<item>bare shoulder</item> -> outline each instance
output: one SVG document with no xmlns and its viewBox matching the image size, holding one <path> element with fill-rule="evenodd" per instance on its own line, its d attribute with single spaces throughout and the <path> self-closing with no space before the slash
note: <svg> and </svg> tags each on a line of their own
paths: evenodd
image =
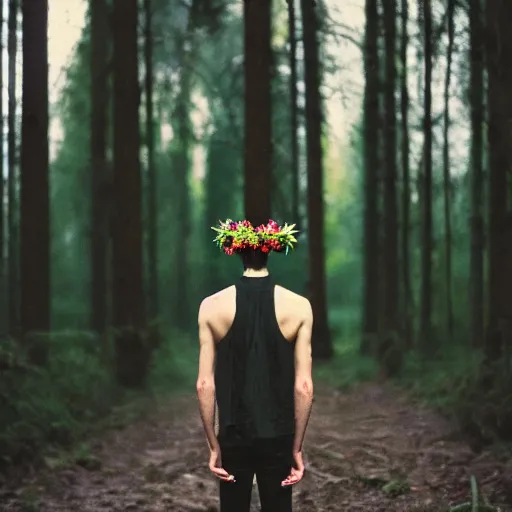
<svg viewBox="0 0 512 512">
<path fill-rule="evenodd" d="M 219 309 L 222 309 L 226 302 L 226 301 L 230 300 L 235 292 L 235 287 L 236 286 L 232 285 L 217 292 L 203 299 L 200 305 L 199 310 L 199 319 L 207 320 L 218 313 Z"/>
<path fill-rule="evenodd" d="M 310 302 L 307 298 L 292 291 L 282 286 L 276 285 L 276 289 L 279 294 L 299 315 L 302 319 L 312 318 L 312 310 Z"/>
</svg>

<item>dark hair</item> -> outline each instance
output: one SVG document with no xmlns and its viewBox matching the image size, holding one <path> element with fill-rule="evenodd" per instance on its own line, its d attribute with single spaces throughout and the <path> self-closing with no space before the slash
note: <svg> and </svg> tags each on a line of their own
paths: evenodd
<svg viewBox="0 0 512 512">
<path fill-rule="evenodd" d="M 268 257 L 268 253 L 265 253 L 258 249 L 254 250 L 252 249 L 245 249 L 240 252 L 240 256 L 242 260 L 245 269 L 261 270 L 267 266 Z"/>
</svg>

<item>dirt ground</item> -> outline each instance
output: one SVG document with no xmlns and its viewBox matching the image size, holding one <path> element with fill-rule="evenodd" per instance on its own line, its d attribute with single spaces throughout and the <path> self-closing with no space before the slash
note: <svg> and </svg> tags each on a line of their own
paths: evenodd
<svg viewBox="0 0 512 512">
<path fill-rule="evenodd" d="M 345 393 L 326 388 L 317 390 L 314 407 L 305 445 L 307 472 L 305 478 L 294 490 L 294 510 L 303 512 L 342 511 L 352 512 L 405 511 L 445 512 L 455 505 L 470 501 L 470 476 L 474 475 L 482 497 L 501 511 L 512 511 L 512 463 L 498 453 L 487 451 L 475 453 L 462 441 L 448 422 L 435 413 L 410 402 L 398 391 L 371 383 Z M 207 450 L 194 395 L 172 398 L 144 418 L 120 430 L 108 431 L 92 442 L 92 453 L 83 464 L 58 469 L 47 467 L 27 476 L 21 488 L 0 490 L 0 511 L 74 512 L 139 511 L 213 512 L 218 510 L 217 483 L 207 470 Z M 253 494 L 253 511 L 259 510 L 256 487 Z"/>
</svg>

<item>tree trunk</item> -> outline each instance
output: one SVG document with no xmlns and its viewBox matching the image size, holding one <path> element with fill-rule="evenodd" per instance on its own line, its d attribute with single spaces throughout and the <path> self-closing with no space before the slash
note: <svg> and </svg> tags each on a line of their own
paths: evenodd
<svg viewBox="0 0 512 512">
<path fill-rule="evenodd" d="M 179 146 L 176 149 L 176 158 L 174 162 L 174 170 L 178 218 L 181 220 L 176 226 L 177 232 L 176 236 L 180 243 L 175 255 L 174 265 L 175 281 L 174 326 L 184 330 L 190 326 L 189 267 L 188 269 L 190 237 L 192 221 L 191 214 L 191 197 L 189 182 L 191 163 L 191 149 L 193 141 L 193 135 L 190 117 L 190 99 L 192 88 L 192 76 L 194 59 L 197 48 L 194 39 L 194 32 L 197 27 L 200 5 L 199 0 L 193 0 L 189 9 L 187 26 L 182 40 L 181 57 L 180 92 L 177 99 L 174 118 Z"/>
<path fill-rule="evenodd" d="M 35 334 L 50 332 L 50 281 L 49 204 L 48 99 L 48 41 L 47 37 L 48 19 L 48 0 L 37 1 L 23 0 L 22 4 L 23 22 L 23 77 L 22 94 L 21 197 L 20 201 L 21 213 L 20 233 L 21 241 L 21 321 L 22 333 L 27 341 Z M 46 350 L 41 342 L 31 347 L 30 351 L 34 362 L 41 363 L 45 360 Z"/>
<path fill-rule="evenodd" d="M 380 351 L 380 359 L 388 375 L 396 373 L 399 369 L 397 365 L 399 359 L 393 346 L 397 343 L 400 329 L 398 311 L 399 294 L 398 261 L 397 177 L 396 136 L 396 101 L 395 97 L 396 79 L 396 0 L 390 0 L 384 3 L 385 65 L 384 100 L 384 160 L 385 164 L 384 187 L 384 256 L 383 261 L 386 271 L 383 277 L 384 291 L 383 318 L 384 338 L 381 342 Z"/>
<path fill-rule="evenodd" d="M 470 93 L 471 117 L 471 181 L 470 186 L 471 208 L 470 228 L 471 232 L 470 259 L 470 276 L 469 283 L 470 297 L 469 322 L 471 343 L 473 347 L 482 347 L 484 342 L 484 243 L 483 198 L 484 179 L 483 174 L 483 138 L 484 108 L 484 49 L 483 14 L 480 0 L 470 0 L 470 11 L 469 15 L 470 29 L 470 60 L 471 64 Z"/>
<path fill-rule="evenodd" d="M 292 189 L 291 193 L 292 199 L 292 222 L 299 223 L 299 158 L 298 135 L 298 94 L 297 83 L 298 79 L 297 74 L 297 50 L 296 21 L 295 0 L 287 0 L 288 4 L 288 26 L 290 50 L 290 55 L 289 59 L 291 72 L 290 77 L 290 94 L 291 106 L 290 110 L 291 116 L 291 159 Z"/>
<path fill-rule="evenodd" d="M 107 207 L 109 196 L 109 169 L 107 164 L 108 94 L 108 50 L 109 30 L 108 21 L 109 13 L 106 0 L 91 0 L 90 9 L 91 36 L 91 58 L 90 62 L 91 84 L 91 128 L 90 143 L 91 165 L 91 221 L 90 229 L 91 265 L 90 326 L 92 330 L 101 335 L 105 333 L 108 324 L 107 315 L 107 276 L 109 232 L 109 220 Z"/>
<path fill-rule="evenodd" d="M 188 260 L 191 225 L 191 214 L 189 176 L 191 163 L 190 157 L 192 133 L 189 111 L 190 103 L 190 60 L 188 55 L 190 51 L 184 43 L 183 48 L 184 56 L 180 84 L 180 93 L 177 100 L 176 115 L 176 122 L 178 126 L 178 132 L 179 146 L 174 164 L 178 219 L 181 219 L 176 227 L 179 246 L 175 254 L 174 268 L 175 276 L 175 287 L 174 324 L 177 328 L 186 329 L 189 325 L 190 318 L 188 285 L 189 279 Z"/>
<path fill-rule="evenodd" d="M 432 17 L 430 0 L 422 0 L 424 24 L 424 103 L 424 117 L 423 121 L 424 141 L 424 161 L 422 187 L 421 244 L 421 268 L 420 317 L 420 331 L 421 345 L 424 352 L 429 352 L 433 346 L 431 322 L 432 300 L 432 250 L 433 246 L 432 237 L 432 114 L 432 96 L 431 89 L 432 67 Z"/>
<path fill-rule="evenodd" d="M 365 10 L 366 18 L 366 23 L 364 49 L 364 60 L 365 76 L 363 138 L 364 150 L 363 154 L 364 166 L 364 232 L 363 249 L 364 253 L 363 274 L 364 281 L 363 300 L 362 336 L 361 349 L 363 354 L 369 354 L 371 347 L 371 339 L 379 333 L 379 241 L 378 188 L 379 166 L 379 157 L 377 149 L 379 145 L 379 70 L 378 39 L 378 17 L 377 0 L 366 0 Z"/>
<path fill-rule="evenodd" d="M 452 244 L 451 221 L 451 190 L 449 148 L 449 136 L 450 114 L 449 108 L 452 58 L 454 39 L 454 20 L 455 0 L 448 0 L 447 18 L 448 30 L 447 65 L 445 80 L 444 100 L 443 161 L 443 183 L 444 217 L 445 257 L 445 272 L 446 302 L 447 312 L 446 325 L 448 337 L 451 340 L 453 336 L 453 312 L 452 289 Z"/>
<path fill-rule="evenodd" d="M 8 219 L 7 223 L 8 243 L 7 257 L 8 261 L 8 319 L 9 333 L 11 337 L 18 337 L 20 325 L 19 314 L 19 233 L 18 200 L 16 192 L 16 187 L 18 178 L 17 167 L 18 161 L 16 151 L 16 82 L 17 32 L 17 16 L 19 7 L 18 0 L 9 0 L 8 30 L 8 144 Z"/>
<path fill-rule="evenodd" d="M 310 0 L 301 0 L 303 32 L 305 78 L 306 112 L 307 168 L 308 198 L 307 202 L 308 210 L 308 217 L 309 277 L 309 286 L 311 302 L 314 317 L 313 340 L 313 355 L 318 358 L 326 359 L 331 357 L 333 352 L 328 320 L 326 301 L 326 288 L 324 232 L 323 165 L 322 142 L 322 110 L 320 90 L 320 73 L 318 31 L 317 27 L 318 23 L 314 5 Z"/>
<path fill-rule="evenodd" d="M 4 157 L 4 146 L 3 142 L 4 130 L 4 115 L 3 100 L 4 78 L 3 65 L 4 67 L 4 53 L 3 36 L 4 32 L 3 9 L 2 10 L 2 16 L 0 22 L 0 89 L 2 92 L 2 101 L 0 101 L 0 130 L 2 143 L 0 149 L 0 337 L 4 338 L 7 333 L 7 320 L 6 316 L 7 310 L 7 298 L 5 282 L 6 278 L 6 264 L 5 253 L 6 241 L 5 216 L 5 200 Z"/>
<path fill-rule="evenodd" d="M 144 0 L 145 24 L 144 42 L 145 74 L 146 138 L 148 157 L 148 167 L 147 171 L 148 187 L 147 197 L 148 203 L 148 238 L 147 242 L 148 268 L 148 309 L 150 321 L 155 321 L 159 315 L 158 298 L 158 270 L 157 247 L 157 215 L 156 192 L 157 183 L 155 163 L 155 140 L 153 90 L 153 41 L 152 18 L 152 0 Z"/>
<path fill-rule="evenodd" d="M 138 0 L 114 0 L 113 20 L 114 124 L 114 163 L 113 190 L 115 209 L 113 220 L 112 258 L 113 262 L 113 322 L 115 330 L 116 370 L 118 383 L 131 387 L 142 387 L 145 383 L 149 360 L 149 351 L 145 341 L 145 319 L 143 285 L 142 231 L 141 208 L 141 177 L 139 155 L 140 143 L 139 136 L 139 95 L 137 45 Z"/>
<path fill-rule="evenodd" d="M 410 214 L 411 194 L 409 153 L 410 149 L 409 138 L 409 115 L 408 68 L 407 50 L 409 42 L 408 29 L 408 0 L 401 0 L 401 14 L 402 32 L 400 54 L 402 70 L 400 80 L 401 140 L 402 193 L 402 224 L 401 255 L 403 302 L 405 348 L 411 349 L 413 344 L 413 335 L 412 318 L 413 312 L 412 303 L 413 299 L 411 285 L 410 260 L 410 233 L 411 229 Z"/>
<path fill-rule="evenodd" d="M 512 19 L 512 3 L 507 0 L 495 0 L 487 2 L 487 29 L 488 45 L 487 49 L 488 69 L 488 140 L 490 187 L 489 204 L 489 247 L 488 270 L 489 274 L 488 291 L 488 336 L 486 350 L 489 360 L 495 360 L 501 356 L 507 344 L 512 343 L 511 336 L 512 302 L 509 297 L 512 286 L 512 216 L 508 202 L 510 173 L 512 168 L 512 132 L 510 128 L 512 121 L 512 68 L 509 64 L 512 60 L 512 38 L 510 34 L 510 19 Z"/>
<path fill-rule="evenodd" d="M 244 35 L 245 73 L 245 121 L 244 198 L 246 218 L 255 225 L 266 224 L 271 216 L 271 198 L 270 189 L 271 185 L 272 155 L 271 75 L 272 63 L 271 36 L 271 0 L 244 0 Z"/>
</svg>

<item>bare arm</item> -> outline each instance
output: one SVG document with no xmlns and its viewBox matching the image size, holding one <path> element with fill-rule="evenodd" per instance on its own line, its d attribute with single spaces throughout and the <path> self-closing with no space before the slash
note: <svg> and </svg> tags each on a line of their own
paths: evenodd
<svg viewBox="0 0 512 512">
<path fill-rule="evenodd" d="M 304 318 L 297 335 L 295 350 L 295 433 L 293 448 L 294 453 L 301 452 L 304 438 L 311 412 L 313 397 L 312 360 L 311 339 L 312 335 L 313 317 L 311 307 L 308 300 L 304 306 Z"/>
<path fill-rule="evenodd" d="M 198 376 L 196 388 L 199 401 L 200 413 L 209 446 L 211 451 L 219 451 L 219 447 L 215 432 L 215 387 L 214 376 L 215 354 L 216 349 L 215 344 L 214 337 L 208 322 L 208 306 L 203 302 L 200 307 L 198 320 L 199 330 L 199 338 L 200 348 Z"/>
</svg>

